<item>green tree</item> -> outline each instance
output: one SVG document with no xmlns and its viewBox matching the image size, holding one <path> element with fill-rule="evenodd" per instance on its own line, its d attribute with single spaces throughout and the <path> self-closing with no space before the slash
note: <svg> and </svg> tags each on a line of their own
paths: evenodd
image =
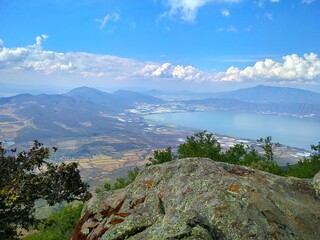
<svg viewBox="0 0 320 240">
<path fill-rule="evenodd" d="M 286 172 L 286 175 L 301 178 L 313 178 L 320 170 L 320 141 L 317 146 L 313 145 L 310 148 L 316 152 L 313 154 L 308 158 L 305 157 L 297 162 L 295 165 L 288 165 L 288 168 Z"/>
<path fill-rule="evenodd" d="M 71 238 L 72 232 L 75 226 L 80 218 L 84 203 L 73 203 L 63 207 L 59 212 L 54 212 L 46 219 L 40 224 L 38 228 L 39 232 L 32 234 L 22 239 L 26 240 L 68 240 Z"/>
<path fill-rule="evenodd" d="M 172 153 L 172 151 L 171 147 L 167 147 L 166 149 L 158 149 L 153 151 L 153 157 L 149 157 L 148 159 L 151 163 L 146 164 L 146 166 L 158 164 L 160 164 L 171 161 L 175 159 L 175 157 Z"/>
<path fill-rule="evenodd" d="M 123 178 L 118 178 L 113 185 L 113 187 L 111 183 L 107 182 L 104 185 L 104 190 L 106 191 L 115 190 L 123 188 L 127 186 L 134 181 L 140 172 L 139 168 L 135 167 L 133 170 L 129 170 L 127 174 L 127 177 Z M 101 189 L 97 188 L 96 191 L 96 193 L 100 193 L 101 191 Z"/>
<path fill-rule="evenodd" d="M 218 141 L 214 138 L 213 134 L 206 131 L 202 131 L 204 132 L 195 133 L 193 136 L 189 137 L 188 135 L 186 142 L 182 144 L 179 145 L 178 152 L 178 156 L 181 160 L 181 158 L 194 157 L 203 157 L 210 158 L 214 160 L 219 161 L 221 160 L 221 147 Z"/>
<path fill-rule="evenodd" d="M 237 144 L 232 147 L 230 147 L 223 155 L 223 161 L 226 162 L 234 164 L 241 164 L 242 161 L 243 163 L 243 160 L 247 153 L 247 151 L 244 145 L 242 144 Z"/>
<path fill-rule="evenodd" d="M 87 200 L 90 196 L 88 189 L 88 185 L 82 182 L 77 163 L 61 164 L 54 164 L 46 160 L 50 155 L 50 150 L 37 141 L 34 141 L 33 147 L 28 151 L 23 151 L 16 154 L 16 150 L 5 150 L 0 142 L 0 239 L 16 239 L 18 235 L 16 231 L 17 227 L 26 228 L 39 222 L 33 215 L 35 208 L 35 201 L 39 199 L 45 199 L 51 205 L 63 201 L 70 202 L 74 200 Z"/>
<path fill-rule="evenodd" d="M 274 158 L 274 150 L 281 145 L 278 143 L 272 143 L 272 138 L 273 137 L 269 136 L 265 138 L 266 139 L 261 138 L 257 140 L 260 145 L 261 148 L 264 149 L 266 158 L 269 162 L 273 162 Z"/>
</svg>

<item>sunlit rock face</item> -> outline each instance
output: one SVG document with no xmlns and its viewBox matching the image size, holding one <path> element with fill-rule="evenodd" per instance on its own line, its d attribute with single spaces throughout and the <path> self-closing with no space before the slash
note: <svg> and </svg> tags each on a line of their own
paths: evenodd
<svg viewBox="0 0 320 240">
<path fill-rule="evenodd" d="M 292 178 L 281 177 L 260 171 L 240 166 L 217 162 L 202 158 L 188 158 L 148 167 L 141 172 L 135 181 L 124 189 L 98 194 L 89 201 L 83 212 L 82 217 L 74 231 L 72 239 L 140 239 L 272 239 L 318 239 L 320 235 L 320 201 L 311 181 Z"/>
</svg>

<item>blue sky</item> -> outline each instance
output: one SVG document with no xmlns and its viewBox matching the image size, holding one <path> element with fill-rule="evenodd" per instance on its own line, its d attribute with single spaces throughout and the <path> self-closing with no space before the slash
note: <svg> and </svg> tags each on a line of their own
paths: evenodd
<svg viewBox="0 0 320 240">
<path fill-rule="evenodd" d="M 65 91 L 74 87 L 86 85 L 106 90 L 123 88 L 148 89 L 154 88 L 175 90 L 220 91 L 261 84 L 281 86 L 290 86 L 320 91 L 320 61 L 318 55 L 320 51 L 320 0 L 259 0 L 255 1 L 241 0 L 49 0 L 9 0 L 1 0 L 0 5 L 0 82 L 2 95 L 25 90 L 32 91 Z"/>
</svg>

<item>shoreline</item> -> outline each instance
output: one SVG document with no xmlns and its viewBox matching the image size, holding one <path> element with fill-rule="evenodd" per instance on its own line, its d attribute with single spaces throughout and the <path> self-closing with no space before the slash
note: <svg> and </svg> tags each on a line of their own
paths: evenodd
<svg viewBox="0 0 320 240">
<path fill-rule="evenodd" d="M 312 153 L 311 149 L 309 150 L 303 148 L 290 146 L 280 143 L 280 145 L 275 151 L 276 160 L 280 166 L 286 166 L 288 162 L 290 164 L 295 164 L 299 160 L 304 157 L 308 157 Z M 213 133 L 215 138 L 217 139 L 221 146 L 224 151 L 237 144 L 241 143 L 248 146 L 258 150 L 259 153 L 263 154 L 262 150 L 259 146 L 257 139 L 242 137 L 233 136 L 222 134 Z M 165 114 L 163 113 L 153 113 L 141 115 L 146 125 L 149 127 L 169 128 L 177 130 L 185 130 L 191 133 L 195 133 L 200 131 L 204 131 L 206 129 L 183 126 L 172 123 L 165 123 L 160 121 L 144 118 L 148 115 L 154 115 Z M 180 142 L 182 142 L 186 139 L 179 139 Z M 168 113 L 178 113 L 176 112 L 165 112 Z"/>
</svg>

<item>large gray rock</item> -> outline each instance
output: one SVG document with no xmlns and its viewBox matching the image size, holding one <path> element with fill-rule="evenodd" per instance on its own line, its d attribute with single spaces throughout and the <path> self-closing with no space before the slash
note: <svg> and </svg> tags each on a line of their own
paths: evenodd
<svg viewBox="0 0 320 240">
<path fill-rule="evenodd" d="M 312 181 L 312 184 L 318 196 L 320 197 L 320 172 L 318 172 L 314 177 Z"/>
<path fill-rule="evenodd" d="M 316 192 L 309 181 L 295 178 L 285 178 L 239 166 L 216 162 L 209 159 L 197 158 L 191 158 L 170 162 L 160 165 L 151 166 L 143 170 L 132 184 L 121 190 L 99 194 L 91 199 L 84 210 L 83 215 L 73 234 L 73 239 L 103 239 L 107 240 L 124 239 L 227 239 L 233 240 L 238 239 L 320 239 L 320 202 L 316 196 Z"/>
</svg>

